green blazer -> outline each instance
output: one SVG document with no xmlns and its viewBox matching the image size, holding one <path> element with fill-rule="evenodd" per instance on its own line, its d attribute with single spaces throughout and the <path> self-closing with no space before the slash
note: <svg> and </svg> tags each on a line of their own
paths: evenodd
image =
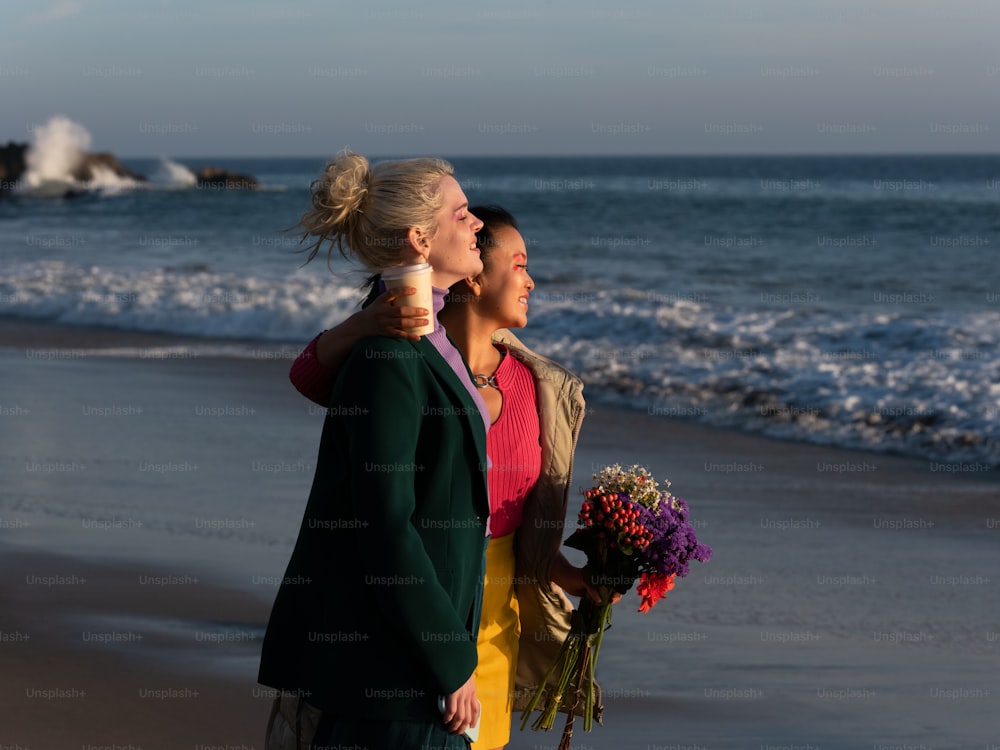
<svg viewBox="0 0 1000 750">
<path fill-rule="evenodd" d="M 481 606 L 488 513 L 485 422 L 468 391 L 431 343 L 376 336 L 358 344 L 338 375 L 324 426 L 313 484 L 292 556 L 275 600 L 262 647 L 259 682 L 295 694 L 324 711 L 356 717 L 392 719 L 437 719 L 437 695 L 453 692 L 471 676 L 477 663 L 476 644 Z"/>
</svg>

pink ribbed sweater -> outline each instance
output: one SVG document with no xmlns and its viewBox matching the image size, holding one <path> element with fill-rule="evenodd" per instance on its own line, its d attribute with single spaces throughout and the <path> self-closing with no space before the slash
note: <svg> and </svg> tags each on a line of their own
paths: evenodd
<svg viewBox="0 0 1000 750">
<path fill-rule="evenodd" d="M 496 381 L 503 396 L 503 404 L 499 417 L 491 426 L 487 434 L 487 453 L 492 463 L 487 475 L 490 503 L 490 531 L 492 536 L 498 537 L 513 533 L 521 524 L 524 500 L 537 483 L 541 468 L 540 432 L 534 378 L 528 367 L 508 353 L 505 347 L 499 347 L 507 353 L 495 373 Z"/>
</svg>

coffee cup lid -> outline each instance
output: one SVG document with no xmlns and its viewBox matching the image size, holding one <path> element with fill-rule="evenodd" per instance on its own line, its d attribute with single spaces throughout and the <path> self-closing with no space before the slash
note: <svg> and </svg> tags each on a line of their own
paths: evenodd
<svg viewBox="0 0 1000 750">
<path fill-rule="evenodd" d="M 425 262 L 413 265 L 405 266 L 397 266 L 386 268 L 381 271 L 382 278 L 397 278 L 404 275 L 414 273 L 418 273 L 432 270 L 430 264 Z"/>
</svg>

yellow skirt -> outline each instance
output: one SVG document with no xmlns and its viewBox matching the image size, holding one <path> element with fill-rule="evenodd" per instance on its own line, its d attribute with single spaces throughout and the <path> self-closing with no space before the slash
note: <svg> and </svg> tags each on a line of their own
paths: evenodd
<svg viewBox="0 0 1000 750">
<path fill-rule="evenodd" d="M 520 630 L 518 607 L 514 589 L 515 564 L 513 549 L 513 534 L 489 540 L 486 553 L 486 570 L 481 620 L 477 643 L 478 665 L 474 673 L 477 695 L 482 705 L 479 740 L 471 745 L 474 750 L 487 750 L 505 745 L 509 741 L 513 707 L 513 697 Z"/>
</svg>

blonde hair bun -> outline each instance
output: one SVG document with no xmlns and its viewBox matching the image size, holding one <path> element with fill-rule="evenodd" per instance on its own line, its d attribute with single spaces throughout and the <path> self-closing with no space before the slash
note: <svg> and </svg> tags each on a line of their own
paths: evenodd
<svg viewBox="0 0 1000 750">
<path fill-rule="evenodd" d="M 442 203 L 440 187 L 442 179 L 455 171 L 449 163 L 439 159 L 428 158 L 381 162 L 373 165 L 364 156 L 345 150 L 325 166 L 322 176 L 311 184 L 311 207 L 300 219 L 304 241 L 311 237 L 309 261 L 314 258 L 323 244 L 330 243 L 329 253 L 336 249 L 344 256 L 353 255 L 372 271 L 401 264 L 409 244 L 408 231 L 415 226 L 431 234 L 436 230 L 435 220 Z"/>
</svg>

